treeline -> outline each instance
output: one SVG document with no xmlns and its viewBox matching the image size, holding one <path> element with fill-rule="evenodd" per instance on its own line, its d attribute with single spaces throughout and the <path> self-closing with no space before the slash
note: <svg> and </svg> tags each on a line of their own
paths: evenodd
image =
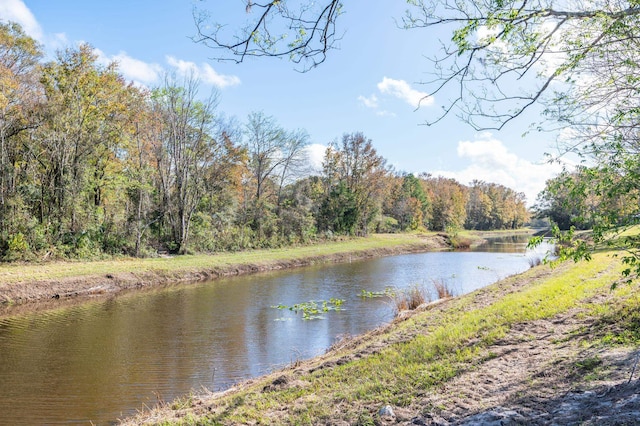
<svg viewBox="0 0 640 426">
<path fill-rule="evenodd" d="M 572 228 L 579 230 L 596 229 L 634 225 L 639 224 L 638 206 L 640 202 L 640 189 L 638 185 L 640 179 L 638 159 L 625 157 L 619 153 L 617 163 L 595 167 L 578 167 L 571 171 L 564 171 L 554 178 L 547 180 L 544 190 L 539 194 L 534 207 L 535 216 L 539 218 L 547 218 L 561 230 L 568 230 Z M 629 169 L 621 173 L 620 164 Z"/>
<path fill-rule="evenodd" d="M 438 230 L 518 228 L 527 220 L 524 195 L 502 186 L 476 181 L 468 187 L 448 178 L 395 173 L 362 133 L 345 134 L 327 147 L 321 172 L 312 172 L 307 154 L 308 136 L 303 130 L 285 130 L 270 116 L 255 111 L 242 124 L 218 111 L 216 93 L 204 99 L 198 92 L 197 80 L 167 77 L 160 87 L 145 90 L 126 82 L 115 64 L 101 65 L 91 47 L 84 45 L 59 52 L 56 59 L 42 64 L 41 47 L 16 24 L 0 24 L 0 257 L 5 260 L 56 257 L 93 257 L 105 254 L 151 255 L 161 250 L 175 253 L 233 250 L 303 243 L 336 235 L 365 235 L 370 232 L 390 232 L 420 229 Z"/>
</svg>

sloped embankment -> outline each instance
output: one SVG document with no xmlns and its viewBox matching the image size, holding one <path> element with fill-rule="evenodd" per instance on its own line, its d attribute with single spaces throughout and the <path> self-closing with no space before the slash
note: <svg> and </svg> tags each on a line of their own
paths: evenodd
<svg viewBox="0 0 640 426">
<path fill-rule="evenodd" d="M 467 425 L 490 424 L 634 424 L 640 414 L 640 386 L 635 376 L 630 379 L 636 363 L 636 348 L 640 340 L 640 301 L 637 284 L 619 286 L 612 292 L 610 285 L 620 277 L 620 263 L 615 259 L 599 253 L 591 263 L 567 263 L 553 269 L 543 265 L 466 296 L 423 307 L 393 324 L 337 344 L 323 357 L 300 363 L 266 377 L 250 381 L 222 393 L 188 397 L 128 420 L 124 424 L 345 424 Z"/>
</svg>

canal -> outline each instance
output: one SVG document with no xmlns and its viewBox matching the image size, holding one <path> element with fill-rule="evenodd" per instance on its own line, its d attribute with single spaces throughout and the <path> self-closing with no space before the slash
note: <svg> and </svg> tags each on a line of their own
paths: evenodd
<svg viewBox="0 0 640 426">
<path fill-rule="evenodd" d="M 527 237 L 510 237 L 495 240 L 473 251 L 420 253 L 244 276 L 123 295 L 106 300 L 94 301 L 76 306 L 0 319 L 0 424 L 108 424 L 160 399 L 168 401 L 194 390 L 221 390 L 241 380 L 257 376 L 296 361 L 321 354 L 340 336 L 357 335 L 392 320 L 395 309 L 389 297 L 362 297 L 363 292 L 398 292 L 416 285 L 431 290 L 433 282 L 444 283 L 458 296 L 528 269 L 532 260 L 544 255 L 526 250 Z M 300 313 L 274 307 L 314 301 L 320 306 L 331 298 L 344 300 L 340 311 L 321 312 L 318 319 L 305 320 Z"/>
</svg>

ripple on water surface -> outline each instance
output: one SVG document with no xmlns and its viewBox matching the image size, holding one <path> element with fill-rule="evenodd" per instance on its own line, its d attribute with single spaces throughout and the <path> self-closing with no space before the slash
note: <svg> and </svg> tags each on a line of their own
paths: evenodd
<svg viewBox="0 0 640 426">
<path fill-rule="evenodd" d="M 46 312 L 0 319 L 0 424 L 66 424 L 74 422 L 103 424 L 133 413 L 144 405 L 154 405 L 158 396 L 168 401 L 193 389 L 207 388 L 218 390 L 240 380 L 261 374 L 280 366 L 324 352 L 339 335 L 357 335 L 390 320 L 394 311 L 387 298 L 360 298 L 361 291 L 384 291 L 386 287 L 404 288 L 419 284 L 429 285 L 434 280 L 446 280 L 460 294 L 528 268 L 528 261 L 520 246 L 515 253 L 503 252 L 497 253 L 429 253 L 390 257 L 337 265 L 304 268 L 235 278 L 126 295 Z M 306 321 L 294 313 L 271 308 L 279 304 L 289 305 L 314 300 L 327 300 L 332 297 L 344 299 L 344 311 L 327 313 L 324 320 Z"/>
</svg>

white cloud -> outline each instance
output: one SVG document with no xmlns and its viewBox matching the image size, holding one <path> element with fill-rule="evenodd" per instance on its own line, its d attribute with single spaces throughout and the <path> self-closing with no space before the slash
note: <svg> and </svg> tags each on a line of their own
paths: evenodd
<svg viewBox="0 0 640 426">
<path fill-rule="evenodd" d="M 385 76 L 377 85 L 379 92 L 384 95 L 389 95 L 397 98 L 416 108 L 433 104 L 434 99 L 426 93 L 413 89 L 405 80 L 396 80 Z M 380 100 L 376 94 L 372 94 L 368 97 L 362 95 L 358 96 L 358 101 L 364 106 L 376 110 L 376 116 L 396 117 L 395 113 L 384 110 L 380 110 Z"/>
<path fill-rule="evenodd" d="M 457 150 L 458 156 L 462 158 L 469 158 L 475 163 L 489 169 L 507 169 L 519 162 L 517 155 L 509 152 L 502 142 L 494 138 L 488 133 L 484 133 L 477 136 L 481 139 L 474 141 L 459 141 Z"/>
<path fill-rule="evenodd" d="M 384 94 L 388 94 L 404 101 L 416 108 L 423 106 L 430 105 L 433 103 L 434 99 L 426 93 L 415 90 L 405 81 L 392 79 L 385 76 L 381 82 L 377 84 L 379 91 Z"/>
<path fill-rule="evenodd" d="M 32 13 L 22 0 L 0 0 L 0 21 L 6 22 L 11 21 L 16 22 L 22 26 L 24 30 L 28 35 L 41 42 L 43 41 L 43 34 L 42 29 Z"/>
<path fill-rule="evenodd" d="M 230 75 L 219 74 L 213 67 L 205 63 L 199 66 L 195 63 L 178 59 L 172 56 L 166 56 L 167 62 L 170 66 L 175 68 L 180 75 L 189 75 L 191 72 L 196 78 L 200 79 L 203 83 L 210 84 L 221 89 L 227 87 L 237 85 L 241 82 L 238 76 Z"/>
<path fill-rule="evenodd" d="M 396 115 L 395 113 L 384 110 L 380 110 L 379 99 L 375 94 L 370 95 L 372 96 L 367 97 L 360 95 L 358 99 L 362 105 L 368 108 L 375 110 L 375 115 L 382 117 L 395 117 Z"/>
<path fill-rule="evenodd" d="M 56 50 L 63 49 L 69 45 L 69 42 L 65 33 L 56 33 L 47 37 L 46 45 L 51 49 Z"/>
<path fill-rule="evenodd" d="M 318 172 L 322 170 L 322 164 L 327 147 L 326 145 L 319 144 L 311 144 L 306 147 L 308 157 L 311 167 L 314 172 Z"/>
<path fill-rule="evenodd" d="M 454 178 L 461 183 L 468 184 L 475 180 L 501 184 L 514 190 L 525 194 L 529 206 L 534 204 L 538 193 L 544 189 L 545 182 L 562 171 L 562 165 L 555 163 L 533 163 L 527 160 L 520 158 L 515 154 L 509 151 L 505 145 L 489 133 L 482 133 L 473 141 L 459 141 L 457 151 L 459 157 L 468 159 L 470 163 L 465 169 L 458 171 L 436 171 L 431 174 Z"/>
<path fill-rule="evenodd" d="M 158 64 L 150 64 L 140 60 L 130 57 L 125 52 L 121 52 L 112 58 L 119 64 L 119 68 L 125 77 L 144 83 L 152 83 L 158 81 L 164 69 Z"/>
<path fill-rule="evenodd" d="M 373 94 L 369 97 L 367 97 L 360 95 L 358 99 L 365 107 L 370 108 L 377 108 L 379 104 L 378 105 L 378 100 L 377 95 Z"/>
<path fill-rule="evenodd" d="M 118 68 L 122 75 L 127 79 L 133 81 L 138 84 L 145 85 L 149 85 L 158 82 L 163 72 L 163 67 L 157 64 L 149 63 L 133 58 L 123 51 L 115 55 L 109 56 L 107 55 L 99 49 L 93 49 L 98 56 L 98 61 L 103 64 L 108 64 L 114 61 L 118 63 Z"/>
</svg>

